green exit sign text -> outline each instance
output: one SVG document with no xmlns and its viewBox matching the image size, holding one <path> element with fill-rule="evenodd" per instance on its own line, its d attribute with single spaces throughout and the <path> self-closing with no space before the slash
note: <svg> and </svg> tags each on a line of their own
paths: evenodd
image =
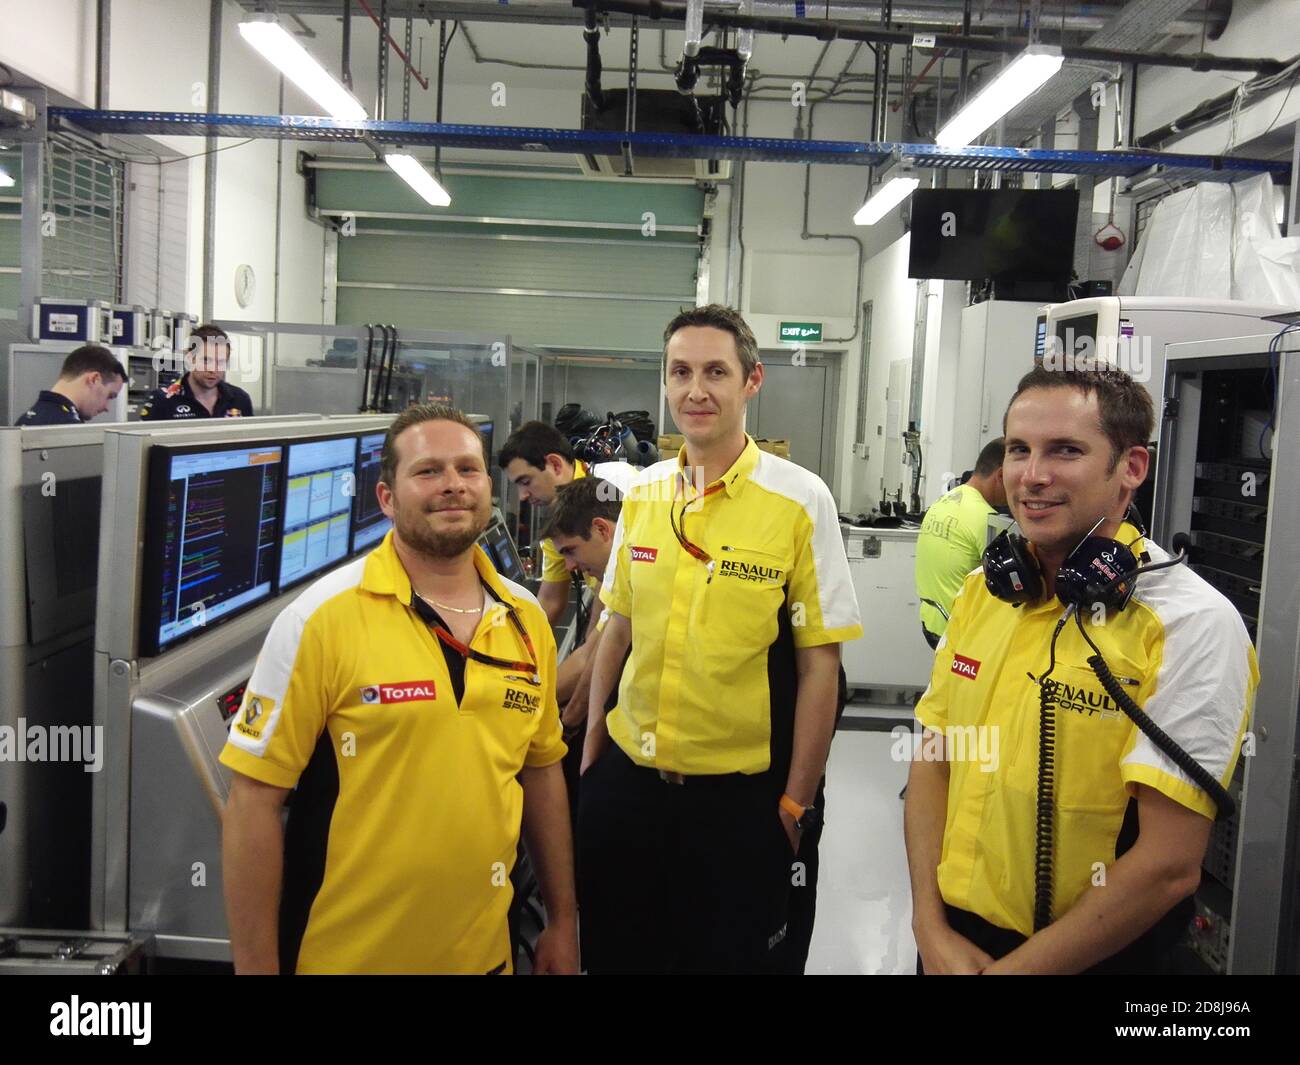
<svg viewBox="0 0 1300 1065">
<path fill-rule="evenodd" d="M 822 339 L 822 323 L 786 322 L 779 322 L 780 341 L 786 343 L 819 343 Z"/>
</svg>

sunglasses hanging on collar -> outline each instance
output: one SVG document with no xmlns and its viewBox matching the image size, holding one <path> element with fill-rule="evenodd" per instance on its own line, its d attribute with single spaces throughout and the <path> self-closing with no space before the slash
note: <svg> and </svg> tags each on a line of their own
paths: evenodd
<svg viewBox="0 0 1300 1065">
<path fill-rule="evenodd" d="M 701 500 L 723 488 L 721 481 L 707 487 L 694 499 L 684 501 L 679 513 L 675 509 L 677 499 L 683 495 L 683 489 L 686 481 L 684 476 L 679 470 L 675 484 L 674 499 L 670 506 L 669 516 L 672 530 L 681 548 L 689 554 L 706 565 L 707 575 L 706 583 L 711 582 L 714 568 L 714 560 L 709 554 L 686 537 L 684 531 L 684 522 L 685 514 L 690 505 L 697 500 Z"/>
<path fill-rule="evenodd" d="M 412 590 L 411 606 L 422 620 L 432 627 L 434 633 L 442 642 L 466 659 L 499 669 L 510 670 L 522 675 L 522 679 L 534 685 L 540 685 L 541 681 L 536 652 L 532 641 L 514 608 L 498 600 L 498 605 L 503 607 L 521 639 L 530 657 L 530 661 L 511 660 L 485 654 L 470 647 L 459 640 L 441 624 L 435 611 Z"/>
</svg>

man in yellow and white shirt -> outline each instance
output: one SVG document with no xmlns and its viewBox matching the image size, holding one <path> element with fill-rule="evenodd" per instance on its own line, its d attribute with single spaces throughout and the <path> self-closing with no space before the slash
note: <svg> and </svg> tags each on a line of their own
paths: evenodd
<svg viewBox="0 0 1300 1065">
<path fill-rule="evenodd" d="M 233 956 L 237 972 L 487 974 L 513 971 L 507 915 L 513 895 L 509 877 L 522 828 L 545 896 L 548 926 L 537 946 L 534 972 L 575 972 L 578 964 L 570 821 L 560 763 L 565 753 L 555 696 L 555 644 L 547 620 L 530 592 L 500 576 L 475 541 L 489 522 L 491 493 L 481 438 L 470 420 L 450 407 L 413 407 L 394 420 L 384 446 L 377 498 L 395 525 L 375 551 L 320 578 L 280 614 L 267 637 L 220 761 L 235 772 L 224 818 L 223 865 Z M 281 808 L 293 789 L 287 830 L 281 831 Z"/>
<path fill-rule="evenodd" d="M 936 656 L 930 687 L 915 710 L 925 736 L 910 765 L 905 824 L 919 962 L 926 973 L 1159 973 L 1169 966 L 1171 949 L 1186 928 L 1216 809 L 1213 799 L 1132 723 L 1090 668 L 1085 630 L 1128 696 L 1224 788 L 1232 776 L 1259 677 L 1253 649 L 1236 608 L 1199 576 L 1182 565 L 1138 577 L 1132 597 L 1123 608 L 1083 609 L 1058 631 L 1067 607 L 1054 594 L 1059 568 L 1094 529 L 1156 565 L 1170 557 L 1124 519 L 1134 492 L 1146 477 L 1153 416 L 1147 391 L 1123 374 L 1037 370 L 1023 378 L 1005 416 L 1004 480 L 1010 506 L 1043 580 L 1043 595 L 1019 606 L 994 596 L 980 571 L 967 576 Z M 1035 932 L 1040 680 L 1050 667 L 1051 716 L 1055 723 L 1050 898 L 1051 923 Z M 1022 588 L 1032 587 L 1033 577 L 1016 572 Z"/>
<path fill-rule="evenodd" d="M 782 972 L 801 969 L 812 925 L 812 873 L 799 868 L 820 827 L 820 786 L 839 703 L 839 644 L 862 633 L 833 497 L 818 477 L 788 461 L 760 451 L 744 430 L 744 407 L 763 384 L 754 335 L 737 312 L 711 305 L 683 312 L 665 330 L 666 391 L 672 414 L 686 441 L 680 455 L 646 469 L 625 497 L 602 595 L 611 615 L 598 649 L 591 686 L 579 820 L 578 853 L 584 951 L 589 972 Z M 606 715 L 605 702 L 617 683 L 617 705 Z"/>
</svg>

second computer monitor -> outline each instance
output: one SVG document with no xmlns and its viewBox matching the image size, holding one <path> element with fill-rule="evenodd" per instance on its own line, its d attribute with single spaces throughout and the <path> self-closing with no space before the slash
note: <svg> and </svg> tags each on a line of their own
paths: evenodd
<svg viewBox="0 0 1300 1065">
<path fill-rule="evenodd" d="M 380 475 L 382 449 L 387 433 L 363 434 L 359 439 L 352 549 L 354 553 L 376 545 L 391 528 L 391 521 L 383 514 L 375 494 Z"/>
<path fill-rule="evenodd" d="M 284 589 L 348 557 L 351 551 L 351 531 L 356 480 L 357 436 L 291 442 L 287 447 L 285 495 L 279 569 L 279 587 Z"/>
</svg>

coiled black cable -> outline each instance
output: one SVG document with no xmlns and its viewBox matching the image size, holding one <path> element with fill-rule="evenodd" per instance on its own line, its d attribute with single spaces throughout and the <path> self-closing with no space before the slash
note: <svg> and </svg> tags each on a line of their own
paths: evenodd
<svg viewBox="0 0 1300 1065">
<path fill-rule="evenodd" d="M 1034 931 L 1041 931 L 1052 922 L 1055 737 L 1054 705 L 1057 691 L 1057 682 L 1045 676 L 1040 679 L 1039 720 L 1039 738 L 1036 817 Z"/>
<path fill-rule="evenodd" d="M 1050 644 L 1049 668 L 1041 677 L 1033 678 L 1040 686 L 1039 713 L 1039 742 L 1036 802 L 1034 875 L 1035 881 L 1034 916 L 1034 931 L 1040 931 L 1052 922 L 1054 843 L 1054 784 L 1056 744 L 1054 706 L 1059 685 L 1051 677 L 1055 664 L 1057 639 L 1076 608 L 1070 605 L 1055 627 Z"/>
</svg>

